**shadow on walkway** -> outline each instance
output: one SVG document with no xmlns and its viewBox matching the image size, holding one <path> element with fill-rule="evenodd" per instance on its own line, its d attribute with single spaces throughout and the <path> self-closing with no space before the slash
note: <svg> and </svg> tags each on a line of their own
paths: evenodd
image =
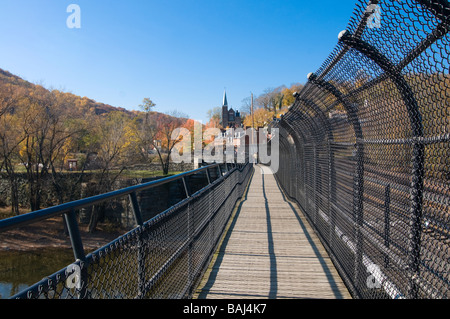
<svg viewBox="0 0 450 319">
<path fill-rule="evenodd" d="M 339 299 L 351 297 L 316 235 L 294 204 L 289 201 L 273 175 L 267 172 L 268 167 L 258 165 L 250 178 L 249 184 L 230 222 L 214 259 L 197 291 L 196 299 L 209 298 L 328 298 Z"/>
</svg>

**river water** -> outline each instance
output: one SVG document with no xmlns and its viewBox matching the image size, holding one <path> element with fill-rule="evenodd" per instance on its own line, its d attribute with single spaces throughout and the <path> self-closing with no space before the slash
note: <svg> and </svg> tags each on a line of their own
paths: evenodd
<svg viewBox="0 0 450 319">
<path fill-rule="evenodd" d="M 54 248 L 52 249 L 30 251 L 0 251 L 0 299 L 6 299 L 16 294 L 26 288 L 36 283 L 42 279 L 69 265 L 74 262 L 74 257 L 71 249 L 62 249 Z"/>
</svg>

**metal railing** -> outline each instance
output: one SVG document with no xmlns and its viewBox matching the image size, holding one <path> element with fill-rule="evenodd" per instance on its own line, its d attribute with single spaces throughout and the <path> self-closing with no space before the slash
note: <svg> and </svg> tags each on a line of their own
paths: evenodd
<svg viewBox="0 0 450 319">
<path fill-rule="evenodd" d="M 224 164 L 208 165 L 192 171 L 88 198 L 6 219 L 0 221 L 0 232 L 64 214 L 75 258 L 74 263 L 10 298 L 45 299 L 60 299 L 85 298 L 89 299 L 130 298 L 186 298 L 191 296 L 214 251 L 226 224 L 238 199 L 242 197 L 253 168 L 251 164 Z M 128 196 L 137 223 L 137 227 L 103 247 L 86 256 L 79 230 L 76 212 L 83 208 L 120 198 Z M 137 193 L 174 181 L 181 181 L 186 194 L 185 199 L 149 220 L 143 221 Z M 194 193 L 190 190 L 188 177 L 197 174 L 206 174 L 207 185 Z M 217 177 L 214 181 L 210 172 L 214 171 Z"/>
<path fill-rule="evenodd" d="M 317 72 L 308 74 L 308 81 L 286 114 L 271 124 L 280 131 L 280 169 L 275 176 L 288 195 L 299 203 L 317 232 L 354 297 L 365 298 L 448 298 L 450 283 L 450 105 L 450 6 L 447 0 L 361 1 L 357 4 L 346 30 L 340 33 L 338 45 Z"/>
</svg>

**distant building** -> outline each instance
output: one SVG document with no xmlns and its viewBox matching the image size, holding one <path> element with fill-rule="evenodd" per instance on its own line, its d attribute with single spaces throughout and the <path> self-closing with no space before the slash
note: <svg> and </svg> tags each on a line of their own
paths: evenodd
<svg viewBox="0 0 450 319">
<path fill-rule="evenodd" d="M 68 159 L 67 162 L 68 167 L 69 171 L 75 171 L 79 168 L 77 166 L 78 162 L 78 159 Z"/>
<path fill-rule="evenodd" d="M 226 96 L 226 91 L 224 91 L 223 103 L 222 108 L 222 123 L 223 129 L 232 128 L 237 128 L 242 126 L 242 122 L 241 118 L 240 113 L 239 111 L 234 111 L 233 108 L 228 109 L 227 97 Z"/>
</svg>

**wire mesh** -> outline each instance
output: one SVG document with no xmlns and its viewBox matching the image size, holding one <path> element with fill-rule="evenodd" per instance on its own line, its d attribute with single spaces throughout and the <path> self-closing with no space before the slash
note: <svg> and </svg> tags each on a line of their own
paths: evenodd
<svg viewBox="0 0 450 319">
<path fill-rule="evenodd" d="M 251 175 L 252 165 L 247 164 L 241 167 L 230 168 L 228 173 L 199 189 L 188 197 L 105 246 L 86 256 L 84 261 L 79 260 L 12 297 L 18 299 L 145 299 L 151 298 L 164 299 L 178 299 L 191 297 L 195 288 L 210 260 L 226 224 L 238 199 L 241 198 Z"/>
<path fill-rule="evenodd" d="M 296 101 L 287 113 L 271 125 L 280 129 L 280 167 L 276 176 L 290 197 L 298 202 L 317 231 L 353 295 L 360 298 L 448 298 L 450 283 L 450 229 L 449 225 L 450 135 L 450 35 L 450 6 L 448 1 L 400 1 L 358 1 L 346 30 L 340 33 L 337 46 L 319 69 L 308 76 L 308 82 L 296 96 Z"/>
</svg>

